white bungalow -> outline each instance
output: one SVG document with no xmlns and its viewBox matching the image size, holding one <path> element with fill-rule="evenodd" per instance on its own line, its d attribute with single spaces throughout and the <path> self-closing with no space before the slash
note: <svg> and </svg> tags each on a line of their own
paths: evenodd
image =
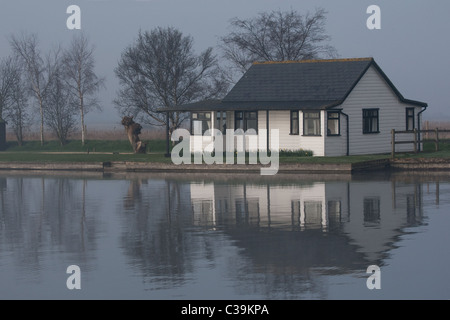
<svg viewBox="0 0 450 320">
<path fill-rule="evenodd" d="M 404 131 L 412 131 L 416 128 L 420 129 L 421 115 L 428 105 L 423 102 L 405 99 L 372 58 L 352 59 L 315 60 L 254 63 L 226 96 L 221 100 L 209 100 L 175 107 L 169 111 L 182 111 L 191 113 L 191 151 L 199 151 L 211 144 L 212 136 L 194 136 L 194 132 L 203 134 L 209 129 L 217 129 L 224 133 L 226 129 L 241 129 L 246 132 L 250 129 L 254 129 L 258 135 L 259 142 L 264 141 L 263 148 L 271 144 L 269 132 L 273 129 L 279 129 L 279 148 L 287 150 L 311 150 L 315 156 L 335 156 L 390 153 L 391 149 L 391 130 Z M 396 147 L 397 151 L 413 151 L 413 144 L 403 144 Z"/>
</svg>

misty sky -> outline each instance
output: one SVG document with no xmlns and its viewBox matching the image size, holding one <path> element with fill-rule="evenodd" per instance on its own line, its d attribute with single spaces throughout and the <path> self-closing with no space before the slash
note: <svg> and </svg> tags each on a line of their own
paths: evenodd
<svg viewBox="0 0 450 320">
<path fill-rule="evenodd" d="M 234 17 L 244 18 L 253 17 L 259 12 L 291 8 L 300 12 L 313 11 L 317 6 L 327 9 L 327 32 L 332 38 L 331 43 L 337 50 L 340 58 L 373 57 L 403 95 L 407 98 L 427 102 L 430 108 L 423 114 L 426 120 L 450 120 L 450 106 L 447 98 L 450 91 L 450 64 L 449 60 L 450 0 L 399 0 L 393 1 L 375 0 L 371 1 L 357 0 L 202 0 L 0 0 L 0 58 L 11 53 L 8 39 L 9 35 L 23 32 L 34 32 L 38 34 L 43 52 L 58 43 L 66 45 L 77 30 L 67 30 L 66 21 L 69 16 L 66 12 L 68 6 L 74 4 L 81 8 L 81 27 L 95 46 L 96 72 L 106 78 L 106 88 L 99 95 L 103 108 L 103 113 L 93 112 L 87 115 L 87 126 L 101 122 L 108 126 L 117 126 L 121 119 L 113 105 L 118 83 L 114 71 L 122 51 L 136 39 L 139 29 L 150 30 L 159 26 L 164 27 L 171 26 L 179 29 L 186 35 L 192 35 L 197 53 L 209 47 L 217 47 L 220 37 L 226 34 L 230 19 Z M 367 7 L 374 4 L 381 8 L 381 30 L 370 30 L 366 27 Z"/>
</svg>

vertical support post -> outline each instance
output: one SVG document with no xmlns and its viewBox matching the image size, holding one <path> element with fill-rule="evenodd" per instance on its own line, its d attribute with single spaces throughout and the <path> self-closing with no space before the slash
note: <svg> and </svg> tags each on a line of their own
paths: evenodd
<svg viewBox="0 0 450 320">
<path fill-rule="evenodd" d="M 268 182 L 267 187 L 267 211 L 268 223 L 268 227 L 272 226 L 271 225 L 271 212 L 270 193 L 270 185 Z"/>
<path fill-rule="evenodd" d="M 414 153 L 417 153 L 418 151 L 418 143 L 417 145 L 418 141 L 417 136 L 418 135 L 416 127 L 413 131 L 414 135 Z"/>
<path fill-rule="evenodd" d="M 169 133 L 169 112 L 166 112 L 166 150 L 165 157 L 170 157 L 170 153 L 169 140 L 170 140 Z"/>
<path fill-rule="evenodd" d="M 435 128 L 435 150 L 438 151 L 439 151 L 439 132 L 438 128 Z"/>
<path fill-rule="evenodd" d="M 395 157 L 395 129 L 392 129 L 391 132 L 391 158 L 394 159 Z"/>
<path fill-rule="evenodd" d="M 266 110 L 266 136 L 267 141 L 266 150 L 267 150 L 266 153 L 267 155 L 270 149 L 270 134 L 269 115 L 269 110 Z"/>
</svg>

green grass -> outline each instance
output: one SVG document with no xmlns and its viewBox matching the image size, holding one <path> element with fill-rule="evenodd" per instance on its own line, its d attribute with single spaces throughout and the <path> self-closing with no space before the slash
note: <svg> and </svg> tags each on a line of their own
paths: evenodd
<svg viewBox="0 0 450 320">
<path fill-rule="evenodd" d="M 400 153 L 396 154 L 396 158 L 450 158 L 450 141 L 446 140 L 441 140 L 439 144 L 439 151 L 436 151 L 435 143 L 434 140 L 424 140 L 423 147 L 423 151 L 416 154 L 412 152 L 410 153 Z"/>
<path fill-rule="evenodd" d="M 34 141 L 26 142 L 23 146 L 19 147 L 16 143 L 8 142 L 8 149 L 4 152 L 0 152 L 0 161 L 25 162 L 98 162 L 121 161 L 133 161 L 171 163 L 171 157 L 164 157 L 166 144 L 165 140 L 157 140 L 147 141 L 149 148 L 149 154 L 133 154 L 131 146 L 127 140 L 106 141 L 96 140 L 89 140 L 83 148 L 80 141 L 70 141 L 66 146 L 60 146 L 57 141 L 47 141 L 44 146 L 41 146 L 39 141 Z M 298 154 L 286 152 L 281 152 L 279 159 L 280 163 L 292 164 L 297 163 L 309 163 L 324 164 L 339 163 L 353 163 L 390 158 L 390 154 L 334 157 L 320 157 L 310 156 L 304 153 Z M 450 142 L 444 140 L 440 145 L 440 151 L 436 152 L 433 141 L 424 141 L 424 151 L 417 154 L 411 153 L 400 153 L 396 154 L 396 158 L 450 158 Z M 74 152 L 76 153 L 66 154 L 60 152 Z"/>
<path fill-rule="evenodd" d="M 17 142 L 8 142 L 6 151 L 11 152 L 89 152 L 131 153 L 134 152 L 128 140 L 90 140 L 86 141 L 85 146 L 82 146 L 80 140 L 75 140 L 69 141 L 66 145 L 61 146 L 58 141 L 51 140 L 53 141 L 46 141 L 42 147 L 40 141 L 26 141 L 22 146 L 18 146 Z M 150 141 L 144 141 L 147 145 L 148 152 L 165 152 L 165 140 L 154 140 Z"/>
<path fill-rule="evenodd" d="M 328 164 L 335 163 L 339 164 L 344 163 L 355 163 L 359 162 L 377 160 L 390 158 L 390 154 L 383 154 L 381 155 L 369 155 L 353 156 L 331 157 L 284 157 L 280 156 L 280 163 L 314 163 L 321 164 L 319 163 Z"/>
<path fill-rule="evenodd" d="M 17 142 L 8 142 L 6 152 L 0 152 L 0 161 L 7 162 L 11 161 L 14 162 L 95 162 L 128 161 L 158 162 L 167 163 L 171 162 L 171 157 L 164 157 L 166 145 L 165 140 L 156 140 L 146 141 L 149 154 L 134 154 L 131 146 L 128 140 L 87 140 L 83 147 L 80 140 L 69 141 L 66 145 L 62 146 L 56 141 L 51 141 L 46 141 L 42 147 L 40 141 L 26 141 L 22 146 L 18 146 Z"/>
<path fill-rule="evenodd" d="M 72 154 L 30 153 L 19 152 L 7 153 L 9 152 L 4 153 L 0 152 L 0 161 L 5 162 L 101 162 L 124 161 L 136 161 L 145 162 L 166 163 L 170 163 L 172 162 L 170 157 L 165 157 L 163 153 L 153 154 L 92 154 L 94 153 L 86 154 Z"/>
</svg>

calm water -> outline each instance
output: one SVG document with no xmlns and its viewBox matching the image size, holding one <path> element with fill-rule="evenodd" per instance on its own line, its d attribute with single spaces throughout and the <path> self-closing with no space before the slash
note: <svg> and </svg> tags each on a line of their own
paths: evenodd
<svg viewBox="0 0 450 320">
<path fill-rule="evenodd" d="M 220 176 L 141 174 L 116 175 L 63 173 L 55 175 L 37 173 L 1 172 L 0 177 L 0 299 L 295 299 L 450 299 L 450 177 L 442 174 L 380 174 L 361 176 L 336 176 L 278 175 L 271 177 L 228 175 Z M 78 265 L 81 271 L 81 290 L 69 290 L 66 285 L 69 275 L 66 270 L 69 265 Z M 366 285 L 369 265 L 380 266 L 381 289 L 369 290 Z"/>
</svg>

